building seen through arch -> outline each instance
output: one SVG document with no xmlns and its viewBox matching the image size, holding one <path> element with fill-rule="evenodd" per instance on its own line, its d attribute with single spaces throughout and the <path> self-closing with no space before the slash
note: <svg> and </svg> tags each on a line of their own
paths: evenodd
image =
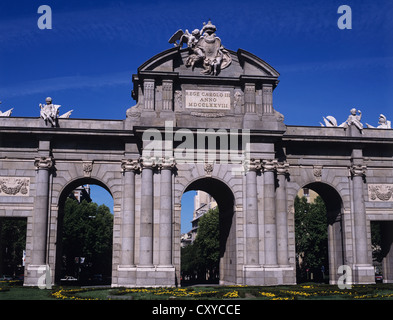
<svg viewBox="0 0 393 320">
<path fill-rule="evenodd" d="M 197 233 L 200 218 L 210 210 L 217 207 L 217 203 L 212 196 L 205 192 L 197 189 L 194 199 L 194 209 L 191 224 L 191 230 L 183 234 L 181 239 L 182 247 L 186 246 L 193 243 L 195 241 Z"/>
</svg>

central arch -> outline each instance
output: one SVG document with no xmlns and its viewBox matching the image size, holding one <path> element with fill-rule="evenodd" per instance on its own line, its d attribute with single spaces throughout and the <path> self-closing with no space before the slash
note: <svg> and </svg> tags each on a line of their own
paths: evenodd
<svg viewBox="0 0 393 320">
<path fill-rule="evenodd" d="M 236 254 L 237 250 L 236 250 L 235 205 L 235 199 L 232 191 L 223 181 L 210 177 L 204 177 L 193 181 L 185 188 L 184 192 L 195 190 L 201 190 L 211 195 L 216 201 L 219 209 L 220 243 L 220 284 L 232 284 L 236 283 L 236 267 L 237 263 Z"/>
</svg>

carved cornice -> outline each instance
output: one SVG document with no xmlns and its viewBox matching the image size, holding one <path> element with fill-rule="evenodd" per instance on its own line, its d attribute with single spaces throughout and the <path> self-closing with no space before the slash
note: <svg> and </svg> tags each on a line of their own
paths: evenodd
<svg viewBox="0 0 393 320">
<path fill-rule="evenodd" d="M 34 163 L 35 168 L 36 166 L 36 170 L 44 169 L 48 170 L 52 168 L 53 166 L 53 158 L 51 157 L 36 157 Z"/>
</svg>

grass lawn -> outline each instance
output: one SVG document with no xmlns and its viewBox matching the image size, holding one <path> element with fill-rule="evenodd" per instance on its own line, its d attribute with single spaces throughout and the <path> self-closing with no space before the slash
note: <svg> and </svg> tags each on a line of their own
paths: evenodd
<svg viewBox="0 0 393 320">
<path fill-rule="evenodd" d="M 393 284 L 358 285 L 354 285 L 352 289 L 340 290 L 337 286 L 311 283 L 292 286 L 258 287 L 250 286 L 227 286 L 171 288 L 98 288 L 64 287 L 55 287 L 51 290 L 44 290 L 34 287 L 23 287 L 21 282 L 0 282 L 0 300 L 118 300 L 200 300 L 285 300 L 393 300 Z"/>
</svg>

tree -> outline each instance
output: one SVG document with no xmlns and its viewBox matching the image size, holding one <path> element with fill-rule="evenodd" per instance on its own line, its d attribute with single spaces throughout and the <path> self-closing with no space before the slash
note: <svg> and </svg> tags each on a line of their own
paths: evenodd
<svg viewBox="0 0 393 320">
<path fill-rule="evenodd" d="M 327 245 L 327 241 L 328 237 L 327 232 L 327 217 L 325 204 L 320 196 L 315 199 L 314 203 L 308 203 L 305 197 L 300 198 L 296 195 L 295 202 L 295 229 L 297 268 L 297 276 L 299 281 L 307 279 L 307 270 L 314 273 L 315 278 L 319 281 L 322 275 L 321 270 L 323 266 L 326 271 L 328 266 Z"/>
<path fill-rule="evenodd" d="M 209 280 L 217 280 L 219 275 L 219 245 L 220 247 L 219 238 L 219 212 L 218 208 L 210 210 L 200 218 L 198 225 L 198 232 L 194 243 L 186 247 L 181 249 L 181 270 L 183 275 L 188 275 L 192 277 L 196 276 L 198 280 L 206 280 L 206 276 L 208 275 Z"/>
<path fill-rule="evenodd" d="M 199 258 L 204 262 L 201 270 L 208 274 L 210 278 L 217 278 L 219 273 L 219 250 L 220 246 L 219 239 L 219 211 L 217 206 L 215 209 L 211 209 L 204 215 L 201 218 L 198 225 L 199 226 L 198 231 L 195 242 L 197 249 L 197 253 Z"/>
<path fill-rule="evenodd" d="M 27 219 L 1 218 L 0 221 L 0 275 L 4 274 L 16 276 L 23 273 L 22 266 L 22 261 L 23 251 L 26 247 L 26 235 Z"/>
<path fill-rule="evenodd" d="M 104 205 L 99 206 L 94 202 L 89 203 L 85 200 L 80 203 L 74 200 L 68 198 L 65 202 L 62 241 L 63 239 L 63 254 L 66 274 L 71 275 L 85 277 L 98 273 L 109 276 L 111 272 L 113 215 L 110 212 L 109 208 Z M 85 258 L 83 262 L 83 269 L 80 265 L 80 257 Z M 82 271 L 81 275 L 79 272 L 80 268 Z"/>
</svg>

